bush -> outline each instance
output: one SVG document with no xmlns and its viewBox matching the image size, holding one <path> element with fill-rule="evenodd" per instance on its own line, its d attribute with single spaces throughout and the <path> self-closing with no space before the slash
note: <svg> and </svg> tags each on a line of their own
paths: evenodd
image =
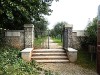
<svg viewBox="0 0 100 75">
<path fill-rule="evenodd" d="M 0 27 L 0 46 L 4 45 L 5 43 L 5 33 L 4 29 L 1 29 Z"/>
<path fill-rule="evenodd" d="M 38 66 L 34 60 L 31 62 L 27 62 L 21 59 L 20 54 L 20 50 L 10 47 L 6 46 L 4 47 L 0 47 L 0 75 L 39 75 L 41 71 L 43 71 L 45 75 L 47 75 L 48 72 L 49 75 L 53 75 L 52 72 L 45 70 L 41 69 L 43 68 L 38 67 Z"/>
<path fill-rule="evenodd" d="M 30 62 L 24 62 L 26 61 L 22 60 L 20 56 L 17 55 L 20 54 L 20 50 L 14 48 L 8 47 L 7 46 L 5 47 L 0 48 L 0 65 L 1 63 L 0 68 L 0 75 L 34 75 L 32 74 L 36 75 L 40 74 L 39 73 L 37 69 L 37 64 L 36 66 L 35 61 L 33 61 L 29 63 Z"/>
<path fill-rule="evenodd" d="M 96 48 L 97 44 L 97 17 L 93 19 L 93 22 L 90 22 L 87 27 L 85 31 L 85 37 L 84 38 L 79 40 L 81 45 L 81 47 L 86 47 L 87 49 L 89 45 L 95 46 Z"/>
</svg>

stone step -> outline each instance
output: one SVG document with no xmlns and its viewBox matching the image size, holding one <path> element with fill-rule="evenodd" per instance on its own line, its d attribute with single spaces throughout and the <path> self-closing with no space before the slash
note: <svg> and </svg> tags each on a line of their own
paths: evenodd
<svg viewBox="0 0 100 75">
<path fill-rule="evenodd" d="M 33 56 L 30 58 L 37 59 L 67 59 L 67 56 Z"/>
<path fill-rule="evenodd" d="M 37 49 L 33 50 L 33 51 L 31 59 L 33 59 L 37 62 L 52 62 L 50 63 L 55 62 L 69 62 L 66 52 L 62 49 Z"/>
<path fill-rule="evenodd" d="M 43 63 L 68 63 L 70 61 L 68 60 L 35 60 L 36 62 Z"/>
<path fill-rule="evenodd" d="M 66 53 L 63 51 L 33 51 L 32 55 L 34 53 Z"/>
<path fill-rule="evenodd" d="M 33 52 L 36 51 L 65 51 L 62 49 L 37 49 L 33 50 Z"/>
<path fill-rule="evenodd" d="M 65 53 L 52 53 L 48 52 L 50 53 L 32 53 L 32 56 L 67 56 L 67 54 Z"/>
<path fill-rule="evenodd" d="M 33 53 L 65 53 L 65 51 L 63 50 L 33 50 Z"/>
</svg>

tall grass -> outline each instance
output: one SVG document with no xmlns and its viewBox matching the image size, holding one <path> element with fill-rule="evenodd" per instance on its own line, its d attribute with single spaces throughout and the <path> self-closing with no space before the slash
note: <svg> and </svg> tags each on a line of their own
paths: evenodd
<svg viewBox="0 0 100 75">
<path fill-rule="evenodd" d="M 96 71 L 96 59 L 95 59 L 91 61 L 90 53 L 86 52 L 88 51 L 78 50 L 78 58 L 76 62 L 76 64 L 77 64 L 85 68 L 86 68 Z"/>
<path fill-rule="evenodd" d="M 60 38 L 52 38 L 55 44 L 56 43 L 57 43 L 61 46 L 62 46 L 62 42 Z"/>
<path fill-rule="evenodd" d="M 48 37 L 43 37 L 39 38 L 35 38 L 34 43 L 34 47 L 35 49 L 42 48 L 43 48 L 43 44 L 47 38 Z"/>
</svg>

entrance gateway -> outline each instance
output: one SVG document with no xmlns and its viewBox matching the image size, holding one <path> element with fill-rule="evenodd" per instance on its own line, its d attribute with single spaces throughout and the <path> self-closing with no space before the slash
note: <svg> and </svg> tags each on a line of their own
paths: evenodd
<svg viewBox="0 0 100 75">
<path fill-rule="evenodd" d="M 70 25 L 66 25 L 64 29 L 63 42 L 63 49 L 61 48 L 53 48 L 51 50 L 50 45 L 52 48 L 54 46 L 54 44 L 51 46 L 51 44 L 49 43 L 55 43 L 53 42 L 54 41 L 50 42 L 50 39 L 48 36 L 49 39 L 46 40 L 47 43 L 45 44 L 44 42 L 44 47 L 40 49 L 32 49 L 34 48 L 33 41 L 29 39 L 31 39 L 31 38 L 34 39 L 34 35 L 41 39 L 41 36 L 45 34 L 46 34 L 47 37 L 48 33 L 49 32 L 43 33 L 38 31 L 38 33 L 36 34 L 33 28 L 33 25 L 25 25 L 26 28 L 25 29 L 26 34 L 25 34 L 26 36 L 25 41 L 26 45 L 24 50 L 20 51 L 22 52 L 22 58 L 27 61 L 31 61 L 33 59 L 37 61 L 38 62 L 70 62 L 68 61 L 73 62 L 75 62 L 77 58 L 77 50 L 70 48 L 67 47 L 71 47 L 72 41 L 71 42 L 72 38 L 72 34 L 71 36 L 72 32 L 72 27 Z M 47 48 L 46 46 L 47 44 Z M 50 49 L 48 49 L 49 47 Z M 29 37 L 30 35 L 30 38 Z"/>
</svg>

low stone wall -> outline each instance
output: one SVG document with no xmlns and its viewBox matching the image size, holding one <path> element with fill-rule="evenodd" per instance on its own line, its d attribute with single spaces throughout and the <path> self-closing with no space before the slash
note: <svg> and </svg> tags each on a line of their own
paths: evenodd
<svg viewBox="0 0 100 75">
<path fill-rule="evenodd" d="M 68 49 L 67 54 L 70 62 L 75 62 L 77 59 L 77 50 L 76 50 L 72 48 L 68 48 L 67 51 Z"/>
<path fill-rule="evenodd" d="M 33 45 L 34 41 L 34 25 L 32 24 L 25 24 L 24 26 L 24 30 L 7 30 L 5 33 L 5 40 L 6 44 L 14 47 L 20 49 L 29 48 L 33 48 L 34 46 L 33 47 L 34 43 Z"/>
<path fill-rule="evenodd" d="M 31 61 L 31 59 L 33 48 L 25 48 L 25 49 L 21 51 L 21 57 L 26 61 Z"/>
<path fill-rule="evenodd" d="M 80 49 L 81 48 L 81 44 L 80 43 L 82 42 L 79 42 L 85 38 L 84 35 L 85 37 L 84 32 L 84 30 L 76 30 L 78 31 L 73 31 L 72 34 L 72 48 L 76 49 Z"/>
<path fill-rule="evenodd" d="M 72 35 L 72 48 L 76 49 L 80 49 L 80 42 L 77 35 L 77 32 L 73 32 Z"/>
<path fill-rule="evenodd" d="M 24 30 L 7 30 L 5 33 L 5 38 L 6 44 L 12 46 L 16 48 L 23 49 L 24 49 Z"/>
</svg>

